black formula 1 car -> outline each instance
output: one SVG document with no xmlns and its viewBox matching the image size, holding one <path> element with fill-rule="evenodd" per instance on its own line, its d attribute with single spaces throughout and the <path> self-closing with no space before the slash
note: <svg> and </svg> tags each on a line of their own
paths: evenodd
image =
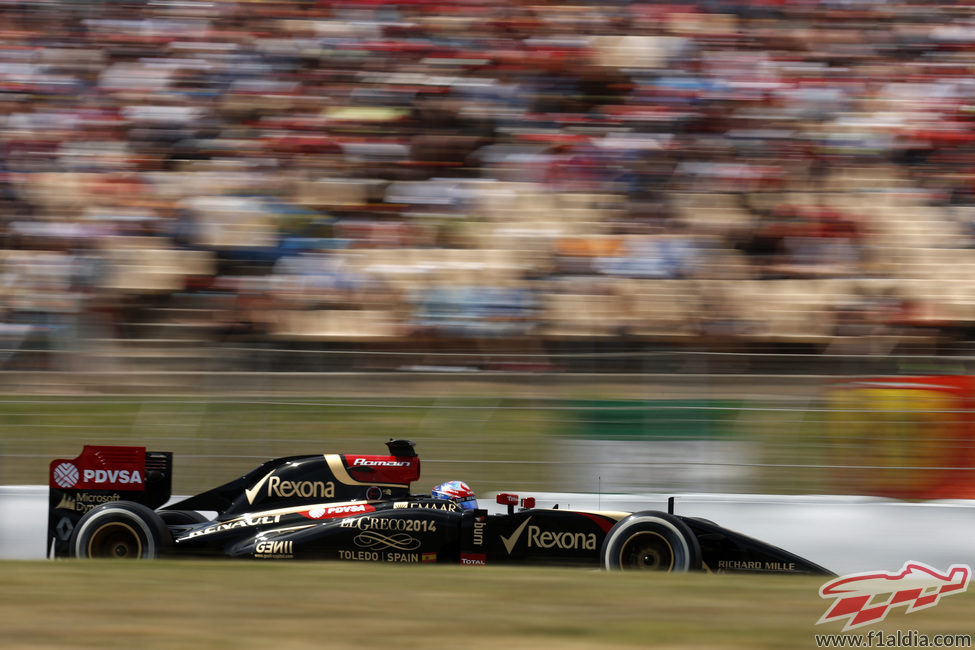
<svg viewBox="0 0 975 650">
<path fill-rule="evenodd" d="M 500 515 L 482 509 L 466 510 L 454 502 L 410 493 L 410 485 L 420 477 L 420 463 L 411 441 L 389 440 L 389 455 L 332 454 L 276 458 L 228 483 L 171 504 L 172 454 L 138 447 L 86 446 L 78 457 L 51 462 L 47 551 L 49 557 L 114 558 L 151 558 L 165 556 L 217 556 L 266 559 L 308 559 L 481 565 L 500 563 L 577 565 L 621 569 L 832 575 L 828 570 L 792 553 L 699 518 L 658 511 L 614 512 L 534 508 L 534 499 L 499 493 Z"/>
</svg>

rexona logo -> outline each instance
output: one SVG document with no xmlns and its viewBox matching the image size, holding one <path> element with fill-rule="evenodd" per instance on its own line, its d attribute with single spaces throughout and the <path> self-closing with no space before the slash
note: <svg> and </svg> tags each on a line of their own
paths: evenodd
<svg viewBox="0 0 975 650">
<path fill-rule="evenodd" d="M 597 536 L 593 533 L 572 532 L 568 531 L 560 532 L 543 531 L 539 526 L 529 525 L 531 516 L 524 521 L 507 537 L 501 536 L 502 541 L 509 555 L 511 554 L 527 526 L 527 548 L 574 550 L 597 550 Z"/>
<path fill-rule="evenodd" d="M 596 550 L 597 539 L 595 533 L 567 532 L 558 532 L 542 531 L 538 526 L 528 526 L 528 546 L 549 549 L 556 548 L 566 550 Z"/>
<path fill-rule="evenodd" d="M 352 465 L 355 466 L 384 467 L 407 467 L 411 465 L 410 461 L 379 460 L 373 460 L 362 458 L 356 458 Z"/>
<path fill-rule="evenodd" d="M 825 599 L 834 598 L 834 602 L 816 624 L 820 624 L 834 621 L 845 621 L 844 631 L 883 621 L 893 607 L 906 606 L 906 614 L 937 605 L 943 596 L 966 592 L 972 569 L 967 565 L 951 565 L 945 573 L 920 562 L 911 561 L 904 564 L 900 571 L 891 573 L 879 571 L 852 574 L 833 579 L 820 587 L 820 596 Z"/>
<path fill-rule="evenodd" d="M 514 530 L 512 534 L 506 537 L 504 536 L 500 536 L 508 554 L 511 554 L 518 541 L 532 517 L 528 517 Z"/>
<path fill-rule="evenodd" d="M 334 497 L 334 483 L 319 481 L 297 481 L 283 480 L 278 477 L 271 477 L 268 483 L 268 495 L 277 497 L 330 498 Z"/>
<path fill-rule="evenodd" d="M 333 481 L 297 481 L 285 480 L 273 475 L 273 471 L 266 475 L 252 487 L 244 490 L 248 503 L 253 503 L 258 494 L 266 487 L 265 496 L 269 498 L 273 497 L 284 498 L 298 497 L 303 498 L 334 498 L 335 488 Z"/>
</svg>

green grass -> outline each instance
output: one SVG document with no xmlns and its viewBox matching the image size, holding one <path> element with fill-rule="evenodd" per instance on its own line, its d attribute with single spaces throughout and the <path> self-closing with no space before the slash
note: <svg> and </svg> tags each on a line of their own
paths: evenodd
<svg viewBox="0 0 975 650">
<path fill-rule="evenodd" d="M 847 456 L 827 435 L 822 415 L 800 409 L 762 408 L 758 401 L 723 413 L 689 407 L 658 413 L 645 423 L 638 412 L 578 408 L 580 399 L 489 397 L 308 397 L 284 396 L 226 397 L 204 395 L 175 397 L 143 396 L 37 396 L 0 398 L 0 484 L 46 484 L 48 464 L 55 458 L 74 458 L 84 443 L 134 445 L 175 453 L 174 494 L 195 493 L 235 478 L 268 458 L 293 454 L 340 453 L 384 453 L 388 438 L 414 439 L 424 464 L 418 490 L 461 476 L 483 493 L 502 490 L 535 491 L 574 489 L 571 469 L 562 463 L 570 456 L 558 448 L 561 441 L 621 429 L 667 437 L 673 427 L 711 429 L 722 420 L 721 437 L 752 442 L 755 455 L 746 491 L 765 493 L 814 493 L 858 490 L 855 472 L 830 473 L 822 468 L 830 464 L 861 464 L 878 460 Z M 891 481 L 902 480 L 900 473 L 890 471 L 882 475 Z M 646 438 L 630 440 L 633 448 L 652 443 Z M 646 489 L 653 489 L 653 476 L 648 469 Z M 677 418 L 672 428 L 666 417 Z"/>
<path fill-rule="evenodd" d="M 229 561 L 159 561 L 143 563 L 62 561 L 0 563 L 0 609 L 3 613 L 3 646 L 14 648 L 402 648 L 746 648 L 814 648 L 813 634 L 839 632 L 840 624 L 814 625 L 829 604 L 817 596 L 821 579 L 771 576 L 624 574 L 585 570 L 500 567 L 409 566 L 344 563 L 260 563 Z M 881 629 L 914 629 L 924 633 L 967 633 L 975 596 L 964 594 L 944 599 L 937 607 L 908 615 L 894 610 Z"/>
<path fill-rule="evenodd" d="M 385 454 L 384 442 L 392 437 L 416 440 L 423 463 L 423 483 L 432 485 L 461 475 L 481 490 L 542 488 L 550 483 L 545 465 L 526 471 L 524 462 L 543 459 L 550 440 L 556 435 L 558 423 L 549 411 L 532 410 L 530 403 L 513 400 L 376 398 L 372 399 L 228 398 L 86 397 L 82 398 L 34 397 L 0 400 L 0 484 L 45 484 L 50 460 L 75 457 L 84 443 L 134 445 L 175 453 L 174 493 L 193 493 L 239 476 L 263 460 L 283 455 L 333 452 Z"/>
</svg>

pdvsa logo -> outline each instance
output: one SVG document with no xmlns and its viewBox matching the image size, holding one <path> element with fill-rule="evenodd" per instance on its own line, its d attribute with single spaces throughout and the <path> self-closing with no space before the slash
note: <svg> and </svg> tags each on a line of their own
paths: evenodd
<svg viewBox="0 0 975 650">
<path fill-rule="evenodd" d="M 85 468 L 80 471 L 74 463 L 68 462 L 62 462 L 53 468 L 51 475 L 54 483 L 58 487 L 66 489 L 75 488 L 100 489 L 141 489 L 143 482 L 143 476 L 141 471 L 137 469 L 99 469 Z M 122 486 L 132 486 L 127 488 Z"/>
<path fill-rule="evenodd" d="M 85 469 L 83 472 L 83 481 L 88 484 L 143 484 L 141 473 L 137 470 L 115 470 L 93 469 Z"/>
<path fill-rule="evenodd" d="M 375 507 L 365 504 L 354 504 L 350 505 L 333 506 L 316 508 L 305 512 L 299 513 L 307 518 L 316 519 L 320 519 L 339 518 L 369 512 L 375 512 Z"/>
<path fill-rule="evenodd" d="M 78 482 L 80 475 L 76 466 L 72 463 L 68 462 L 64 462 L 56 466 L 52 473 L 52 477 L 56 485 L 63 488 L 70 488 L 75 486 Z"/>
<path fill-rule="evenodd" d="M 893 573 L 880 571 L 852 574 L 836 578 L 822 585 L 819 593 L 823 599 L 834 598 L 834 602 L 816 624 L 845 620 L 844 631 L 883 621 L 892 608 L 904 605 L 907 614 L 939 604 L 942 596 L 966 592 L 972 569 L 967 565 L 951 565 L 945 573 L 923 563 L 911 561 L 905 563 L 901 570 Z"/>
</svg>

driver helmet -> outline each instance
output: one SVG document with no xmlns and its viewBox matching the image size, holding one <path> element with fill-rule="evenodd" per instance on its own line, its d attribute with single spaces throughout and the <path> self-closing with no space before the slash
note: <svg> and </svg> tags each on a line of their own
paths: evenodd
<svg viewBox="0 0 975 650">
<path fill-rule="evenodd" d="M 433 488 L 432 493 L 433 498 L 453 501 L 458 504 L 461 509 L 466 510 L 472 510 L 477 509 L 477 505 L 476 494 L 465 482 L 455 480 L 442 483 Z"/>
</svg>

